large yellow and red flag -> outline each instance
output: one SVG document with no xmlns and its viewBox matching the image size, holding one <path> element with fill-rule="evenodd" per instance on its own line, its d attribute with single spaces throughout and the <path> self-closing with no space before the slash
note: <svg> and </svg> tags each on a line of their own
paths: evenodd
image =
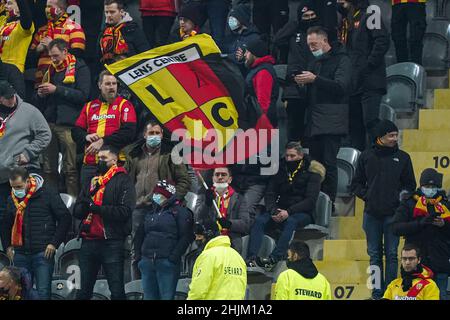
<svg viewBox="0 0 450 320">
<path fill-rule="evenodd" d="M 176 43 L 156 48 L 128 58 L 107 66 L 108 70 L 116 76 L 151 112 L 163 125 L 173 133 L 182 132 L 185 128 L 185 133 L 180 136 L 184 143 L 193 147 L 191 154 L 182 154 L 188 163 L 198 168 L 211 167 L 224 163 L 215 163 L 194 161 L 195 153 L 200 153 L 213 141 L 215 146 L 213 152 L 218 160 L 222 154 L 225 163 L 230 164 L 230 159 L 226 159 L 225 150 L 232 150 L 228 157 L 233 153 L 233 164 L 251 157 L 255 150 L 242 150 L 243 146 L 238 145 L 243 141 L 236 138 L 245 134 L 242 129 L 247 129 L 246 108 L 244 101 L 244 81 L 238 70 L 232 64 L 221 58 L 219 49 L 214 41 L 209 35 L 201 34 Z M 262 115 L 259 119 L 252 119 L 253 125 L 256 130 L 273 128 L 266 116 Z M 267 141 L 261 142 L 259 146 L 257 141 L 250 141 L 256 147 L 256 152 L 267 147 Z M 217 135 L 223 138 L 218 139 Z"/>
</svg>

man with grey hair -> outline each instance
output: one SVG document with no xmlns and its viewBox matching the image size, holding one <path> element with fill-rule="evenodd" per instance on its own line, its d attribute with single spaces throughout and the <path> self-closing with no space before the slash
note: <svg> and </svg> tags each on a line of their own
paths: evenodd
<svg viewBox="0 0 450 320">
<path fill-rule="evenodd" d="M 300 142 L 289 142 L 286 147 L 285 154 L 285 159 L 280 164 L 280 168 L 277 174 L 271 178 L 265 196 L 266 213 L 259 215 L 256 219 L 250 233 L 250 241 L 248 251 L 248 266 L 254 266 L 258 265 L 262 267 L 271 268 L 279 261 L 285 259 L 290 239 L 297 228 L 305 226 L 313 222 L 312 214 L 315 209 L 317 199 L 320 191 L 321 183 L 325 176 L 325 168 L 318 162 L 310 159 L 308 155 L 304 153 Z M 275 248 L 268 258 L 258 258 L 257 254 L 261 246 L 265 230 L 272 227 L 282 227 L 282 232 Z"/>
</svg>

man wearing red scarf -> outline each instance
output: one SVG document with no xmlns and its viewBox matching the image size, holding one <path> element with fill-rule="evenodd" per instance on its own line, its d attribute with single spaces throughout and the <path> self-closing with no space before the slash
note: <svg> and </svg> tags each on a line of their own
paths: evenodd
<svg viewBox="0 0 450 320">
<path fill-rule="evenodd" d="M 393 232 L 398 236 L 404 236 L 407 244 L 413 244 L 419 247 L 423 258 L 423 263 L 431 269 L 435 275 L 434 280 L 439 287 L 441 300 L 447 300 L 447 284 L 450 273 L 450 204 L 445 192 L 442 188 L 443 175 L 439 173 L 433 168 L 427 168 L 422 173 L 420 179 L 420 187 L 402 202 L 395 215 L 393 221 Z"/>
<path fill-rule="evenodd" d="M 71 131 L 89 95 L 90 87 L 90 71 L 82 59 L 76 57 L 68 52 L 68 43 L 61 39 L 55 39 L 49 45 L 49 52 L 52 63 L 48 68 L 44 75 L 43 81 L 39 86 L 37 91 L 39 106 L 50 126 L 53 135 L 53 139 L 44 155 L 44 164 L 43 169 L 47 181 L 53 184 L 56 189 L 58 185 L 58 172 L 57 168 L 58 152 L 61 152 L 63 156 L 63 171 L 65 175 L 66 188 L 68 193 L 73 196 L 78 196 L 78 174 L 76 166 L 76 145 L 71 136 Z"/>
<path fill-rule="evenodd" d="M 205 201 L 199 209 L 199 218 L 203 224 L 209 221 L 217 221 L 221 235 L 228 235 L 231 239 L 232 247 L 241 253 L 242 249 L 242 237 L 248 234 L 250 226 L 250 218 L 245 197 L 235 191 L 230 185 L 232 180 L 231 171 L 228 167 L 224 167 L 214 169 L 213 176 L 213 186 L 205 192 Z"/>
<path fill-rule="evenodd" d="M 73 216 L 82 220 L 80 235 L 83 239 L 80 254 L 81 288 L 77 295 L 77 300 L 91 300 L 98 272 L 101 266 L 105 271 L 112 299 L 125 300 L 124 285 L 124 245 L 125 239 L 131 232 L 131 219 L 136 200 L 134 186 L 129 176 L 124 168 L 117 165 L 119 151 L 115 148 L 110 146 L 103 146 L 98 153 L 98 176 L 93 178 L 90 185 L 84 185 L 75 205 Z"/>
</svg>

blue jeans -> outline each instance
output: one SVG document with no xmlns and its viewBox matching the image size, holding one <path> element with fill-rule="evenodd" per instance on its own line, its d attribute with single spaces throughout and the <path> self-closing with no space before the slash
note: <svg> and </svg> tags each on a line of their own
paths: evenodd
<svg viewBox="0 0 450 320">
<path fill-rule="evenodd" d="M 90 300 L 92 297 L 93 289 L 97 279 L 97 275 L 102 265 L 103 267 L 111 294 L 111 300 L 125 300 L 124 281 L 124 240 L 83 240 L 79 256 L 81 278 L 80 289 L 77 295 L 77 300 Z"/>
<path fill-rule="evenodd" d="M 312 219 L 310 215 L 303 213 L 295 213 L 290 215 L 286 220 L 281 223 L 276 223 L 272 218 L 271 214 L 267 212 L 268 213 L 261 214 L 257 217 L 250 233 L 250 236 L 248 252 L 248 257 L 253 257 L 257 256 L 263 240 L 265 231 L 268 228 L 276 226 L 282 226 L 283 229 L 280 237 L 277 242 L 276 246 L 270 255 L 277 260 L 283 260 L 287 255 L 288 246 L 293 234 L 297 228 L 306 226 L 312 222 Z"/>
<path fill-rule="evenodd" d="M 23 268 L 27 269 L 31 276 L 34 280 L 38 294 L 40 300 L 51 300 L 51 284 L 54 267 L 54 258 L 48 259 L 44 257 L 44 252 L 34 254 L 24 254 L 16 253 L 14 256 L 14 266 Z"/>
<path fill-rule="evenodd" d="M 175 295 L 177 283 L 179 278 L 180 270 L 180 263 L 175 264 L 167 259 L 149 259 L 145 257 L 142 257 L 138 264 L 142 278 L 142 285 L 144 293 L 144 300 L 173 300 Z"/>
<path fill-rule="evenodd" d="M 381 288 L 374 288 L 372 292 L 372 298 L 377 299 L 381 299 L 386 288 L 393 280 L 397 278 L 398 262 L 398 253 L 399 237 L 393 234 L 391 225 L 393 218 L 392 216 L 387 216 L 379 219 L 364 212 L 363 223 L 363 228 L 366 234 L 367 242 L 367 252 L 370 258 L 370 266 L 379 266 L 381 274 Z M 384 274 L 383 261 L 383 247 L 386 258 L 386 270 Z"/>
<path fill-rule="evenodd" d="M 211 35 L 221 50 L 223 50 L 223 46 L 225 35 L 225 30 L 227 23 L 227 19 L 229 11 L 230 5 L 230 0 L 210 0 L 206 2 L 206 9 L 209 20 L 210 27 L 211 31 Z"/>
<path fill-rule="evenodd" d="M 438 273 L 435 275 L 435 279 L 434 279 L 440 291 L 440 300 L 448 300 L 447 298 L 447 294 L 448 280 L 449 274 L 445 273 Z"/>
</svg>

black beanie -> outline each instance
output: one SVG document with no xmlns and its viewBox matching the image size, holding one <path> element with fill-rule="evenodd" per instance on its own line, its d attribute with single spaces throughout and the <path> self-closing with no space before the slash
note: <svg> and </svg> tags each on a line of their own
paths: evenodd
<svg viewBox="0 0 450 320">
<path fill-rule="evenodd" d="M 376 127 L 376 130 L 377 138 L 380 138 L 384 136 L 388 133 L 393 132 L 397 132 L 399 131 L 397 126 L 391 121 L 387 120 L 381 120 Z"/>
<path fill-rule="evenodd" d="M 203 4 L 195 2 L 190 2 L 192 3 L 185 4 L 181 9 L 179 13 L 179 17 L 187 18 L 188 19 L 192 21 L 195 25 L 196 26 L 200 27 L 205 23 L 206 19 L 205 8 Z"/>
<path fill-rule="evenodd" d="M 301 1 L 300 2 L 297 11 L 297 16 L 299 21 L 301 20 L 303 13 L 307 12 L 307 11 L 311 10 L 317 13 L 316 11 L 315 2 L 313 2 L 318 0 L 303 0 Z"/>
<path fill-rule="evenodd" d="M 236 6 L 231 9 L 229 16 L 235 17 L 242 25 L 248 26 L 250 25 L 251 15 L 251 9 L 249 5 L 242 4 Z"/>
<path fill-rule="evenodd" d="M 420 178 L 420 186 L 427 185 L 434 185 L 441 189 L 442 185 L 443 175 L 435 170 L 436 169 L 431 168 L 428 168 L 422 171 Z"/>
<path fill-rule="evenodd" d="M 246 49 L 255 56 L 260 58 L 265 56 L 269 54 L 268 50 L 268 46 L 267 43 L 259 39 L 251 41 L 247 44 Z"/>
</svg>

